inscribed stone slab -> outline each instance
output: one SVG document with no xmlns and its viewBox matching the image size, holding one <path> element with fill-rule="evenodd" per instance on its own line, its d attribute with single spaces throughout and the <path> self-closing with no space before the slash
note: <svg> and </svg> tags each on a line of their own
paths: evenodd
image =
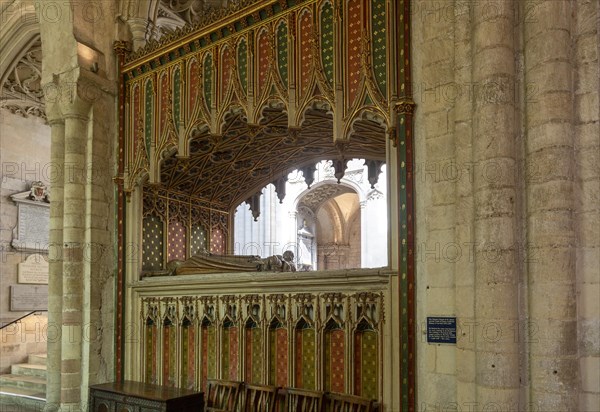
<svg viewBox="0 0 600 412">
<path fill-rule="evenodd" d="M 25 311 L 48 310 L 48 285 L 11 285 L 10 289 L 11 293 L 10 298 L 10 311 Z"/>
<path fill-rule="evenodd" d="M 23 284 L 48 284 L 49 272 L 49 265 L 42 255 L 38 254 L 32 254 L 23 262 L 18 264 L 18 283 Z"/>
</svg>

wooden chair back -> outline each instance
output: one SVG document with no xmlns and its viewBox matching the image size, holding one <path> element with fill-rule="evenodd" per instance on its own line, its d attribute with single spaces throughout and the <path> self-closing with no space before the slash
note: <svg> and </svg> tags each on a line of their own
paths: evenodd
<svg viewBox="0 0 600 412">
<path fill-rule="evenodd" d="M 374 400 L 353 395 L 336 393 L 328 393 L 325 395 L 326 401 L 326 412 L 374 412 Z"/>
<path fill-rule="evenodd" d="M 241 382 L 215 379 L 209 379 L 208 384 L 206 402 L 206 412 L 235 412 L 237 407 L 238 401 L 240 396 Z"/>
<path fill-rule="evenodd" d="M 319 391 L 314 391 L 295 388 L 285 388 L 284 391 L 285 398 L 284 403 L 284 412 L 321 412 L 323 407 L 323 401 L 324 393 Z"/>
<path fill-rule="evenodd" d="M 244 403 L 243 412 L 274 412 L 277 398 L 278 388 L 274 386 L 250 384 L 246 384 L 244 392 Z"/>
</svg>

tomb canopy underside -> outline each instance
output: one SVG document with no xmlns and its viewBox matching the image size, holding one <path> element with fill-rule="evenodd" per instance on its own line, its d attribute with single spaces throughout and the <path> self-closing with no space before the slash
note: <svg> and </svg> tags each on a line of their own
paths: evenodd
<svg viewBox="0 0 600 412">
<path fill-rule="evenodd" d="M 259 1 L 248 0 L 235 3 L 198 23 L 184 28 L 127 56 L 123 65 L 125 130 L 125 165 L 122 176 L 125 191 L 130 192 L 143 183 L 169 193 L 187 196 L 208 207 L 227 213 L 268 184 L 285 177 L 289 171 L 325 159 L 335 161 L 343 169 L 347 160 L 357 158 L 385 161 L 388 134 L 394 141 L 399 120 L 398 109 L 408 100 L 401 97 L 403 88 L 398 87 L 400 66 L 391 63 L 398 57 L 391 46 L 395 40 L 390 34 L 397 30 L 386 16 L 396 12 L 397 4 L 386 0 L 362 1 L 296 0 Z"/>
</svg>

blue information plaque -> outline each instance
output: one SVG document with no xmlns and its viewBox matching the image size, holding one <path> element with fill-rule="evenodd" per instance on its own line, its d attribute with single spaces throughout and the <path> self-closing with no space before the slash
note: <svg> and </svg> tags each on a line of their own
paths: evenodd
<svg viewBox="0 0 600 412">
<path fill-rule="evenodd" d="M 456 317 L 427 317 L 427 343 L 435 343 L 456 344 Z"/>
</svg>

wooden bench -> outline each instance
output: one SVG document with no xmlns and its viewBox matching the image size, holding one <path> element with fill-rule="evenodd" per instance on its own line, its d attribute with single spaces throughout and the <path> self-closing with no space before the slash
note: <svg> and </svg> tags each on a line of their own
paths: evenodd
<svg viewBox="0 0 600 412">
<path fill-rule="evenodd" d="M 214 379 L 209 379 L 207 383 L 206 410 L 208 412 L 236 412 L 237 410 L 240 392 L 243 382 Z"/>
<path fill-rule="evenodd" d="M 284 397 L 284 403 L 283 412 L 322 412 L 323 408 L 323 404 L 324 392 L 287 387 L 281 391 Z"/>
<path fill-rule="evenodd" d="M 358 396 L 338 393 L 325 393 L 325 410 L 328 412 L 375 412 L 376 408 L 376 405 L 374 400 Z"/>
<path fill-rule="evenodd" d="M 206 412 L 375 412 L 379 411 L 379 405 L 375 400 L 348 394 L 316 391 L 289 387 L 283 388 L 267 385 L 248 384 L 243 382 L 209 379 L 206 400 Z"/>
<path fill-rule="evenodd" d="M 278 387 L 266 385 L 245 384 L 243 407 L 242 412 L 274 412 L 277 401 Z"/>
</svg>

